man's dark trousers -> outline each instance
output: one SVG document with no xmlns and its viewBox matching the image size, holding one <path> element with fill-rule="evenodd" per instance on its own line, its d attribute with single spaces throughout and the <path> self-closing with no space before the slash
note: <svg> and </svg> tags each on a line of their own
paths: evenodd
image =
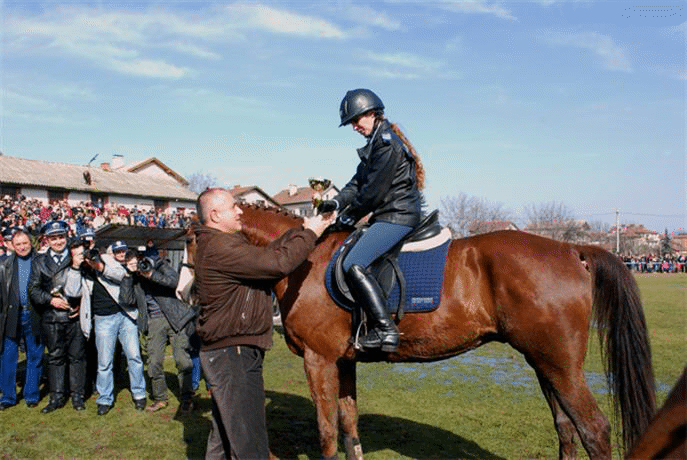
<svg viewBox="0 0 687 460">
<path fill-rule="evenodd" d="M 66 399 L 71 391 L 71 396 L 84 397 L 85 376 L 86 370 L 85 350 L 86 340 L 82 332 L 78 318 L 65 322 L 43 322 L 43 330 L 46 341 L 47 354 L 48 374 L 50 389 L 55 399 Z M 69 364 L 69 385 L 66 381 L 67 367 L 67 360 Z"/>
<path fill-rule="evenodd" d="M 201 351 L 200 356 L 206 378 L 212 389 L 213 426 L 208 439 L 206 455 L 207 460 L 230 458 L 243 459 L 269 459 L 269 451 L 266 426 L 263 368 L 264 350 L 251 346 L 233 346 L 216 350 Z"/>
</svg>

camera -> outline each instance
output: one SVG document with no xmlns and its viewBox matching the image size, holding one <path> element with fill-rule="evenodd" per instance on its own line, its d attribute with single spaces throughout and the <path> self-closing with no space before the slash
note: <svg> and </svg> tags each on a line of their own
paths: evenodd
<svg viewBox="0 0 687 460">
<path fill-rule="evenodd" d="M 141 256 L 138 260 L 138 270 L 143 273 L 148 273 L 153 271 L 154 269 L 155 262 L 151 259 L 147 257 Z"/>
<path fill-rule="evenodd" d="M 92 264 L 97 263 L 102 263 L 102 258 L 101 260 L 100 252 L 98 249 L 94 248 L 95 249 L 90 249 L 85 252 L 84 257 L 87 260 Z"/>
</svg>

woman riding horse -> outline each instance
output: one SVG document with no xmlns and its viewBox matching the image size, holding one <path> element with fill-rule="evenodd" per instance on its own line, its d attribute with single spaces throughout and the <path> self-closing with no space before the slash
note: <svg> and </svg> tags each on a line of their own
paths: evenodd
<svg viewBox="0 0 687 460">
<path fill-rule="evenodd" d="M 421 191 L 424 185 L 424 170 L 413 146 L 395 124 L 390 124 L 384 115 L 384 104 L 375 93 L 367 89 L 356 89 L 347 92 L 341 103 L 340 109 L 341 127 L 351 123 L 354 130 L 368 139 L 367 144 L 358 150 L 360 161 L 355 174 L 337 196 L 320 204 L 317 211 L 322 212 L 340 211 L 336 222 L 341 226 L 352 226 L 361 218 L 371 213 L 371 225 L 350 251 L 342 263 L 347 280 L 357 304 L 361 306 L 374 323 L 374 328 L 360 340 L 360 345 L 366 349 L 381 348 L 385 352 L 394 352 L 398 348 L 400 337 L 398 329 L 386 309 L 384 296 L 381 287 L 369 271 L 369 266 L 378 258 L 394 246 L 419 223 L 421 211 Z"/>
</svg>

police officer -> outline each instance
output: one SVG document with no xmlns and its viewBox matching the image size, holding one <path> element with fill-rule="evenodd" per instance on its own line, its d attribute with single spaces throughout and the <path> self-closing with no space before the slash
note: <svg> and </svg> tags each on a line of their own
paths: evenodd
<svg viewBox="0 0 687 460">
<path fill-rule="evenodd" d="M 2 233 L 3 241 L 5 249 L 5 253 L 0 259 L 3 260 L 10 256 L 14 251 L 13 244 L 12 246 L 13 228 L 8 226 Z"/>
<path fill-rule="evenodd" d="M 353 296 L 372 321 L 374 327 L 360 342 L 361 347 L 371 349 L 380 348 L 385 352 L 392 352 L 397 349 L 400 339 L 399 331 L 386 309 L 386 302 L 381 288 L 368 269 L 375 260 L 393 247 L 419 223 L 421 211 L 421 191 L 424 186 L 424 170 L 415 149 L 396 124 L 391 124 L 384 115 L 384 105 L 379 97 L 368 89 L 356 89 L 347 92 L 340 105 L 341 126 L 352 124 L 354 131 L 367 138 L 367 144 L 358 150 L 360 161 L 354 176 L 334 199 L 324 201 L 318 208 L 319 212 L 340 211 L 337 220 L 338 225 L 351 226 L 366 215 L 371 214 L 369 221 L 371 225 L 345 258 L 343 264 Z"/>
<path fill-rule="evenodd" d="M 45 253 L 37 255 L 34 259 L 29 284 L 30 297 L 35 307 L 42 315 L 42 327 L 47 349 L 48 380 L 51 395 L 49 404 L 42 409 L 41 413 L 49 413 L 64 406 L 70 393 L 73 407 L 76 411 L 85 410 L 84 389 L 86 365 L 85 356 L 85 336 L 80 324 L 78 298 L 70 302 L 63 292 L 71 260 L 67 243 L 68 225 L 62 221 L 52 221 L 45 224 L 41 230 L 47 241 L 49 248 Z M 69 382 L 66 381 L 67 371 L 67 362 L 69 366 Z"/>
</svg>

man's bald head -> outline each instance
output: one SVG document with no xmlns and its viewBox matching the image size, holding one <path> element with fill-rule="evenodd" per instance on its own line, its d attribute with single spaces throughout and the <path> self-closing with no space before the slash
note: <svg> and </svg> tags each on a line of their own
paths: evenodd
<svg viewBox="0 0 687 460">
<path fill-rule="evenodd" d="M 218 199 L 218 197 L 226 190 L 218 188 L 209 188 L 204 191 L 198 196 L 196 206 L 198 215 L 202 224 L 206 224 L 209 220 L 210 212 L 212 208 L 216 208 Z"/>
<path fill-rule="evenodd" d="M 227 189 L 215 188 L 206 190 L 199 195 L 197 202 L 197 212 L 202 224 L 214 228 L 227 232 L 239 231 L 241 228 L 239 217 L 242 212 L 238 206 L 232 195 Z"/>
</svg>

